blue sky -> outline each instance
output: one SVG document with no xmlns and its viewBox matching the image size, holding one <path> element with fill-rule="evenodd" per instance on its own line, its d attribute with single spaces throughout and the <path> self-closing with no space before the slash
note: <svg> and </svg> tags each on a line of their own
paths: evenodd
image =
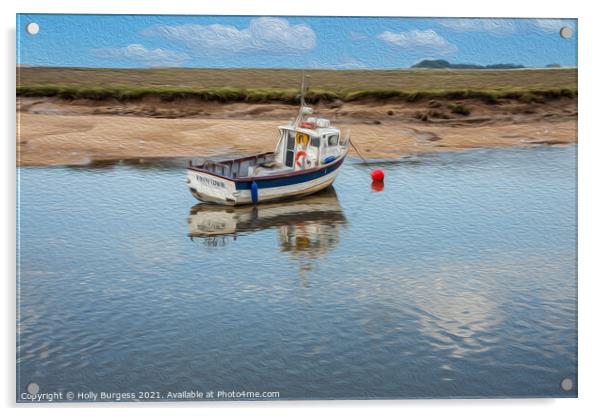
<svg viewBox="0 0 602 416">
<path fill-rule="evenodd" d="M 343 69 L 388 69 L 408 67 L 423 59 L 444 59 L 454 63 L 498 64 L 509 63 L 538 67 L 553 63 L 565 66 L 577 66 L 577 21 L 573 19 L 506 19 L 323 17 L 191 16 L 128 15 L 67 15 L 17 14 L 17 63 L 29 65 L 95 67 L 272 67 Z M 24 28 L 31 22 L 39 23 L 40 29 L 38 35 L 29 35 Z M 574 32 L 570 39 L 560 38 L 559 31 L 562 26 L 569 26 Z"/>
</svg>

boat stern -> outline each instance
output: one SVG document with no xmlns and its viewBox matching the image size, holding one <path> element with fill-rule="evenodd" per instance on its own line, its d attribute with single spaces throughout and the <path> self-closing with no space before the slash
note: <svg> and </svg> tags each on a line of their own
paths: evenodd
<svg viewBox="0 0 602 416">
<path fill-rule="evenodd" d="M 228 205 L 236 205 L 238 193 L 236 189 L 235 182 L 231 180 L 205 172 L 190 168 L 187 168 L 187 184 L 192 195 L 199 200 L 205 202 L 210 202 Z"/>
</svg>

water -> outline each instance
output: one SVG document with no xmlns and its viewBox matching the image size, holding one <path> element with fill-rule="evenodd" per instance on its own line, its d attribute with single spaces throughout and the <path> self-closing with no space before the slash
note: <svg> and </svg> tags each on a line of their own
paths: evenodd
<svg viewBox="0 0 602 416">
<path fill-rule="evenodd" d="M 197 206 L 185 186 L 185 173 L 178 163 L 153 166 L 121 164 L 94 168 L 20 168 L 20 297 L 17 369 L 18 399 L 29 383 L 38 383 L 41 392 L 159 392 L 164 400 L 167 393 L 187 390 L 279 392 L 280 399 L 576 396 L 576 147 L 498 150 L 420 156 L 382 165 L 386 175 L 383 192 L 371 190 L 368 167 L 348 160 L 332 191 L 305 200 L 241 209 Z M 566 376 L 573 380 L 575 388 L 565 393 L 559 385 Z"/>
</svg>

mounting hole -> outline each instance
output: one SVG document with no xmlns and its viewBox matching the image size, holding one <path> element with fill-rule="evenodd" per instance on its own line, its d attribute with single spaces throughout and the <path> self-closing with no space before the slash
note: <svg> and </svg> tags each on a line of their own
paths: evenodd
<svg viewBox="0 0 602 416">
<path fill-rule="evenodd" d="M 572 379 L 568 378 L 564 378 L 561 382 L 561 386 L 562 390 L 567 391 L 568 391 L 572 390 L 573 386 L 573 382 Z"/>
<path fill-rule="evenodd" d="M 568 39 L 572 37 L 573 33 L 573 29 L 567 26 L 563 26 L 560 30 L 560 36 L 564 39 Z"/>
<path fill-rule="evenodd" d="M 38 393 L 39 391 L 39 385 L 36 383 L 29 383 L 26 388 L 28 393 L 32 395 L 34 395 Z"/>
<path fill-rule="evenodd" d="M 40 28 L 38 24 L 34 22 L 33 22 L 26 24 L 26 29 L 27 33 L 31 35 L 35 35 L 39 33 Z"/>
</svg>

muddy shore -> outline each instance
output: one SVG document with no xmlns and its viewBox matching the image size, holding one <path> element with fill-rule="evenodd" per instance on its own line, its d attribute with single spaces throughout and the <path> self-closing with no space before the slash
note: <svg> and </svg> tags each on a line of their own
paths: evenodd
<svg viewBox="0 0 602 416">
<path fill-rule="evenodd" d="M 202 157 L 272 151 L 277 141 L 277 126 L 285 123 L 296 114 L 297 106 L 278 103 L 262 104 L 201 102 L 192 100 L 163 102 L 158 99 L 149 99 L 133 102 L 78 100 L 72 101 L 49 97 L 18 97 L 17 102 L 17 164 L 21 166 L 84 165 L 94 162 L 137 158 Z M 488 104 L 475 100 L 448 101 L 432 100 L 416 102 L 395 101 L 337 102 L 314 106 L 315 110 L 345 131 L 350 128 L 353 141 L 366 158 L 386 159 L 424 152 L 457 151 L 475 148 L 490 147 L 567 145 L 577 142 L 577 99 L 561 98 L 542 102 L 526 102 L 507 100 L 494 104 Z"/>
</svg>

